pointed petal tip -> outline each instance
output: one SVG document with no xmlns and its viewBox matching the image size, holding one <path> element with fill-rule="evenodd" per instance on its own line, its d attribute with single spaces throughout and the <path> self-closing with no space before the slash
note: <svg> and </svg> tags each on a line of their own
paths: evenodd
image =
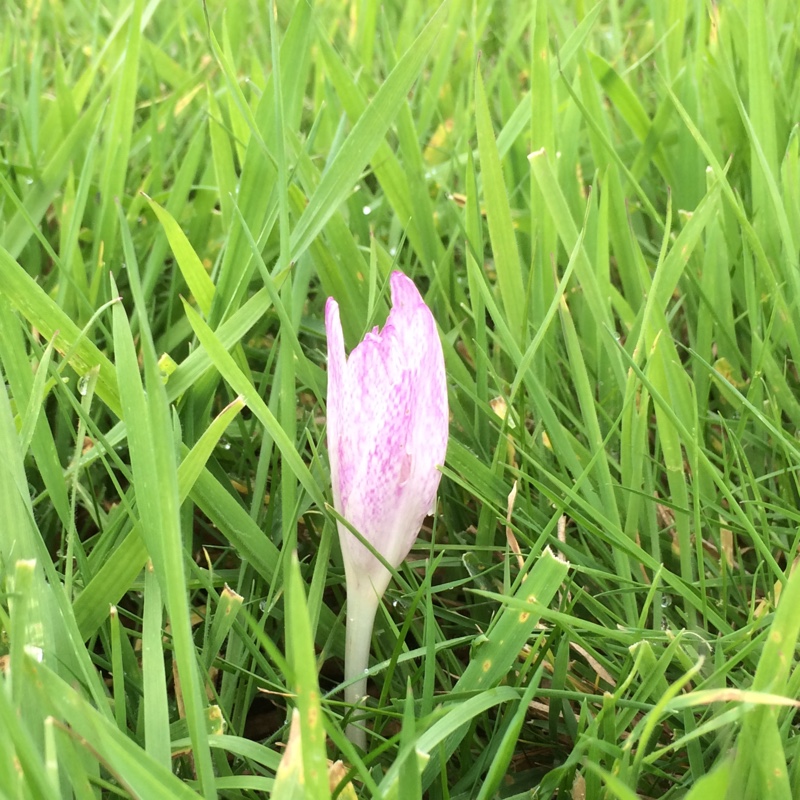
<svg viewBox="0 0 800 800">
<path fill-rule="evenodd" d="M 339 370 L 343 369 L 345 360 L 344 337 L 340 317 L 339 305 L 333 297 L 328 297 L 325 308 L 325 323 L 327 339 L 329 368 L 330 369 L 331 362 L 335 362 Z"/>
<path fill-rule="evenodd" d="M 326 324 L 331 321 L 334 316 L 338 317 L 339 309 L 338 303 L 333 296 L 329 296 L 326 301 L 325 312 Z"/>
<path fill-rule="evenodd" d="M 328 297 L 325 308 L 325 323 L 328 346 L 329 361 L 332 355 L 338 358 L 344 358 L 344 340 L 340 316 L 339 306 L 336 300 L 332 297 Z"/>
<path fill-rule="evenodd" d="M 400 271 L 393 271 L 390 277 L 390 283 L 392 303 L 392 307 L 403 307 L 415 305 L 424 305 L 424 301 L 413 280 Z"/>
</svg>

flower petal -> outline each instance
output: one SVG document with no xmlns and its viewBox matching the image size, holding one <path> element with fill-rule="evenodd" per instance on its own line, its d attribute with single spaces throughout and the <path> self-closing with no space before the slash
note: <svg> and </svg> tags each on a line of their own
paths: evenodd
<svg viewBox="0 0 800 800">
<path fill-rule="evenodd" d="M 402 492 L 401 479 L 404 472 L 408 472 L 407 443 L 409 437 L 413 396 L 413 374 L 403 366 L 395 335 L 385 333 L 369 333 L 352 353 L 347 363 L 346 394 L 347 424 L 342 427 L 340 442 L 340 483 L 342 490 L 342 506 L 340 511 L 379 551 L 384 552 L 391 533 L 389 523 L 396 510 Z M 352 536 L 347 536 L 356 546 L 354 553 L 361 549 L 363 558 L 373 558 Z"/>
<path fill-rule="evenodd" d="M 346 360 L 344 342 L 338 303 L 330 296 L 326 302 L 325 318 L 328 352 L 327 426 L 327 436 L 334 503 L 337 508 L 341 508 L 340 467 L 340 432 L 344 420 L 343 411 L 343 404 L 345 392 L 345 380 Z"/>
<path fill-rule="evenodd" d="M 412 368 L 417 369 L 423 357 L 422 349 L 427 350 L 431 348 L 441 351 L 441 345 L 433 316 L 412 280 L 400 272 L 394 271 L 390 278 L 392 307 L 384 330 L 389 329 L 394 331 L 399 340 L 399 351 L 408 365 Z"/>
</svg>

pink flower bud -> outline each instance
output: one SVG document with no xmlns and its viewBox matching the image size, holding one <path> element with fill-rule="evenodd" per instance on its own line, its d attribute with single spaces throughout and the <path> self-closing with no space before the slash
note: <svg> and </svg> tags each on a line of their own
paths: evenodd
<svg viewBox="0 0 800 800">
<path fill-rule="evenodd" d="M 434 319 L 411 279 L 396 271 L 390 277 L 393 308 L 382 331 L 375 327 L 346 359 L 338 305 L 332 297 L 327 301 L 328 372 L 327 433 L 334 501 L 337 511 L 374 546 L 392 566 L 399 566 L 413 545 L 425 516 L 432 512 L 440 479 L 438 467 L 444 463 L 448 434 L 448 407 L 443 354 Z M 389 573 L 345 527 L 340 525 L 340 539 L 344 556 L 359 573 L 367 573 L 377 587 L 388 583 Z"/>
<path fill-rule="evenodd" d="M 384 329 L 375 328 L 346 358 L 338 304 L 329 297 L 326 308 L 328 363 L 327 432 L 334 505 L 337 510 L 394 568 L 404 560 L 415 540 L 425 516 L 432 513 L 447 445 L 449 416 L 443 353 L 434 318 L 412 281 L 399 271 L 390 276 L 392 307 Z M 375 609 L 390 580 L 390 573 L 346 527 L 339 523 L 339 535 L 346 573 L 348 597 L 348 637 L 350 641 L 356 602 L 372 606 L 365 643 L 367 656 Z M 346 671 L 352 675 L 352 663 Z"/>
</svg>

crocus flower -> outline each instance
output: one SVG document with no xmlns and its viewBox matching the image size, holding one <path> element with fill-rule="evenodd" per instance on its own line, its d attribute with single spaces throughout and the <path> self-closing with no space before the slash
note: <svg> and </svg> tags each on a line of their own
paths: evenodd
<svg viewBox="0 0 800 800">
<path fill-rule="evenodd" d="M 390 277 L 392 309 L 382 331 L 375 327 L 346 358 L 338 304 L 330 297 L 326 306 L 328 359 L 327 436 L 335 510 L 393 567 L 399 566 L 413 545 L 425 517 L 433 511 L 448 439 L 448 408 L 443 354 L 434 319 L 411 279 L 396 271 Z M 390 571 L 340 522 L 338 528 L 346 575 L 347 613 L 345 681 L 357 680 L 345 689 L 346 702 L 356 705 L 366 693 L 366 680 L 371 634 L 378 605 L 390 581 Z M 350 726 L 347 734 L 358 745 L 365 746 L 364 730 Z"/>
</svg>

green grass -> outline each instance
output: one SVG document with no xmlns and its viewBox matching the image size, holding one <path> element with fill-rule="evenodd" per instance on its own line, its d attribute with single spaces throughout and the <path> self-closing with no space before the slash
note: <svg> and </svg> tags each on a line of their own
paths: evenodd
<svg viewBox="0 0 800 800">
<path fill-rule="evenodd" d="M 279 798 L 664 798 L 756 800 L 799 797 L 798 699 L 800 431 L 800 14 L 791 0 L 560 3 L 551 1 L 329 2 L 44 0 L 0 4 L 0 722 L 0 798 Z M 451 436 L 437 510 L 384 598 L 373 637 L 367 752 L 358 751 L 343 734 L 353 710 L 343 703 L 344 577 L 331 501 L 325 440 L 325 298 L 337 297 L 348 347 L 385 318 L 391 269 L 413 276 L 440 325 L 450 388 Z"/>
</svg>

